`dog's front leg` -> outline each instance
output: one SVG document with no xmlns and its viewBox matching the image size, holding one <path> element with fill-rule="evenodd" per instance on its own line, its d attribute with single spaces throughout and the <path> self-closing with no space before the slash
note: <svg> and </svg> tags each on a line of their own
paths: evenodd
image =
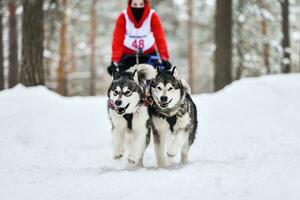
<svg viewBox="0 0 300 200">
<path fill-rule="evenodd" d="M 157 161 L 157 166 L 160 168 L 162 168 L 166 166 L 165 151 L 165 134 L 154 129 L 153 132 L 153 136 L 154 140 L 155 150 Z"/>
<path fill-rule="evenodd" d="M 128 162 L 134 166 L 138 164 L 143 165 L 142 160 L 146 145 L 146 139 L 147 131 L 142 131 L 138 132 L 135 132 L 132 134 L 132 138 L 130 151 L 128 157 Z"/>
<path fill-rule="evenodd" d="M 183 130 L 179 130 L 175 136 L 175 137 L 172 142 L 167 152 L 168 157 L 172 158 L 176 156 L 179 150 L 181 150 L 183 146 L 188 140 L 188 136 L 189 136 L 188 132 L 187 132 Z"/>
<path fill-rule="evenodd" d="M 113 151 L 113 158 L 116 159 L 121 159 L 123 157 L 124 143 L 125 135 L 125 131 L 123 130 L 121 130 L 114 128 L 112 130 L 112 135 Z"/>
</svg>

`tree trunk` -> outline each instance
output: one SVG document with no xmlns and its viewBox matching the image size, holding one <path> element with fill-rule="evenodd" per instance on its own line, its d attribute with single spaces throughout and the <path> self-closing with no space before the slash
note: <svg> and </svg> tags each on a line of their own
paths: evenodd
<svg viewBox="0 0 300 200">
<path fill-rule="evenodd" d="M 44 65 L 45 63 L 45 74 L 46 82 L 52 81 L 51 80 L 51 67 L 52 61 L 51 57 L 46 57 L 45 60 Z M 47 51 L 51 51 L 51 38 L 53 34 L 47 34 L 45 37 L 45 48 Z M 46 33 L 51 31 L 49 28 L 45 28 Z M 54 32 L 50 32 L 52 33 Z"/>
<path fill-rule="evenodd" d="M 5 85 L 4 82 L 4 75 L 3 58 L 3 28 L 2 19 L 3 13 L 2 0 L 0 0 L 0 90 L 3 90 Z"/>
<path fill-rule="evenodd" d="M 232 82 L 231 66 L 232 64 L 232 0 L 217 0 L 216 3 L 215 29 L 215 42 L 216 46 L 215 55 L 215 69 L 214 86 L 216 91 L 221 89 Z"/>
<path fill-rule="evenodd" d="M 66 13 L 67 5 L 67 0 L 62 0 L 61 22 L 60 35 L 60 45 L 59 49 L 60 57 L 59 64 L 57 70 L 57 92 L 62 95 L 67 95 L 67 82 L 66 73 L 67 53 L 67 43 L 66 39 L 67 29 L 67 17 Z"/>
<path fill-rule="evenodd" d="M 189 84 L 191 88 L 192 92 L 195 92 L 195 78 L 194 53 L 194 33 L 193 35 L 194 28 L 193 17 L 194 12 L 193 11 L 194 7 L 194 3 L 193 0 L 189 0 L 188 3 L 188 42 L 188 61 L 189 79 Z"/>
<path fill-rule="evenodd" d="M 155 10 L 159 4 L 162 0 L 151 0 L 151 7 L 152 5 Z"/>
<path fill-rule="evenodd" d="M 44 85 L 45 81 L 43 63 L 43 58 L 44 26 L 43 28 L 44 23 L 43 0 L 23 0 L 23 8 L 22 31 L 22 57 L 21 76 L 20 80 L 24 85 L 29 86 Z"/>
<path fill-rule="evenodd" d="M 271 72 L 269 60 L 269 44 L 267 40 L 267 30 L 268 32 L 267 22 L 265 17 L 263 13 L 261 15 L 262 19 L 261 20 L 261 31 L 263 39 L 263 55 L 264 65 L 268 74 Z"/>
<path fill-rule="evenodd" d="M 19 82 L 19 78 L 18 59 L 18 43 L 17 24 L 16 9 L 16 5 L 14 1 L 10 1 L 8 5 L 9 11 L 9 74 L 8 83 L 9 88 L 11 88 L 15 86 Z"/>
<path fill-rule="evenodd" d="M 49 0 L 48 3 L 48 10 L 46 10 L 45 15 L 45 40 L 44 45 L 45 43 L 45 48 L 49 53 L 50 51 L 50 55 L 46 56 L 44 59 L 45 70 L 46 82 L 51 82 L 52 80 L 52 71 L 51 69 L 55 59 L 53 58 L 52 53 L 56 51 L 52 47 L 53 42 L 57 42 L 57 38 L 56 34 L 54 34 L 57 30 L 57 22 L 59 18 L 59 7 L 58 0 Z"/>
<path fill-rule="evenodd" d="M 282 44 L 283 53 L 282 68 L 282 72 L 285 73 L 290 73 L 291 71 L 291 63 L 290 46 L 289 27 L 289 0 L 282 0 L 281 2 L 282 20 L 282 31 L 283 35 Z"/>
<path fill-rule="evenodd" d="M 70 52 L 71 56 L 70 54 L 71 64 L 71 72 L 73 73 L 77 71 L 77 59 L 76 48 L 77 44 L 76 39 L 77 21 L 77 16 L 76 18 L 72 18 L 71 22 L 72 28 L 72 32 L 70 42 L 71 47 L 70 51 L 72 52 Z"/>
<path fill-rule="evenodd" d="M 237 37 L 237 47 L 236 45 L 237 50 L 238 62 L 238 66 L 236 74 L 236 78 L 237 80 L 240 79 L 243 73 L 244 67 L 245 69 L 244 62 L 244 50 L 243 52 L 244 44 L 244 39 L 243 35 L 244 29 L 244 21 L 243 19 L 238 19 L 237 21 L 237 29 L 236 33 Z M 237 7 L 238 18 L 244 13 L 244 1 L 238 1 L 237 4 L 238 4 Z M 242 20 L 243 20 L 243 21 L 239 21 Z"/>
<path fill-rule="evenodd" d="M 93 97 L 96 93 L 95 89 L 96 85 L 96 61 L 95 63 L 96 55 L 96 45 L 97 27 L 97 13 L 96 8 L 97 0 L 93 0 L 91 6 L 91 21 L 90 19 L 91 25 L 90 44 L 91 53 L 90 62 L 90 89 L 89 94 Z"/>
</svg>

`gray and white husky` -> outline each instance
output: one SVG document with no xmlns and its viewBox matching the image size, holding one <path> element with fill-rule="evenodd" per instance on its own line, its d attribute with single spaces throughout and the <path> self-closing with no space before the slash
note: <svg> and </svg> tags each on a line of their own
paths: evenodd
<svg viewBox="0 0 300 200">
<path fill-rule="evenodd" d="M 136 65 L 129 70 L 121 73 L 117 72 L 113 74 L 113 80 L 108 91 L 108 110 L 109 116 L 112 126 L 113 159 L 122 159 L 125 149 L 128 154 L 128 162 L 133 165 L 143 165 L 143 157 L 145 150 L 149 143 L 152 125 L 148 110 L 148 106 L 143 104 L 144 88 L 139 77 L 143 75 L 143 78 L 148 79 L 155 77 L 156 70 L 151 66 L 143 64 L 144 65 Z"/>
<path fill-rule="evenodd" d="M 181 163 L 186 163 L 188 159 L 188 154 L 190 146 L 193 144 L 195 137 L 197 126 L 197 109 L 190 95 L 191 93 L 188 84 L 183 80 L 179 79 L 177 69 L 174 67 L 172 71 L 158 72 L 157 76 L 152 82 L 150 89 L 150 92 L 154 102 L 150 110 L 153 126 L 153 134 L 158 167 L 166 167 L 166 156 L 173 159 L 180 151 L 181 155 Z"/>
</svg>

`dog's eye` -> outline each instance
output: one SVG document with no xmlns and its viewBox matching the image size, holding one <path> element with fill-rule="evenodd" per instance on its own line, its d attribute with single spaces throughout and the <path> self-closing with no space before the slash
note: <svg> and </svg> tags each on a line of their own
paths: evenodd
<svg viewBox="0 0 300 200">
<path fill-rule="evenodd" d="M 128 89 L 125 93 L 124 92 L 125 96 L 129 96 L 133 93 L 129 90 Z"/>
<path fill-rule="evenodd" d="M 175 88 L 171 87 L 168 89 L 170 91 L 174 89 Z"/>
<path fill-rule="evenodd" d="M 116 90 L 113 92 L 114 96 L 117 96 L 119 93 L 120 92 Z"/>
<path fill-rule="evenodd" d="M 159 86 L 157 86 L 157 90 L 159 91 L 163 89 Z"/>
</svg>

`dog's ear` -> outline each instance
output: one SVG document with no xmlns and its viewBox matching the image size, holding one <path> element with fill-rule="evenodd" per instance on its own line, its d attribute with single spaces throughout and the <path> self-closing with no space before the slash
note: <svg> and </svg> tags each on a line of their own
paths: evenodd
<svg viewBox="0 0 300 200">
<path fill-rule="evenodd" d="M 135 82 L 139 83 L 139 80 L 137 70 L 134 70 L 132 77 Z"/>
<path fill-rule="evenodd" d="M 114 71 L 113 74 L 112 78 L 113 76 L 113 80 L 119 79 L 120 77 L 120 72 L 116 71 Z"/>
<path fill-rule="evenodd" d="M 175 79 L 179 79 L 179 75 L 177 70 L 175 65 L 172 70 L 172 75 Z"/>
<path fill-rule="evenodd" d="M 160 69 L 160 67 L 158 65 L 156 68 L 157 72 L 156 76 L 159 76 L 161 72 Z"/>
</svg>

